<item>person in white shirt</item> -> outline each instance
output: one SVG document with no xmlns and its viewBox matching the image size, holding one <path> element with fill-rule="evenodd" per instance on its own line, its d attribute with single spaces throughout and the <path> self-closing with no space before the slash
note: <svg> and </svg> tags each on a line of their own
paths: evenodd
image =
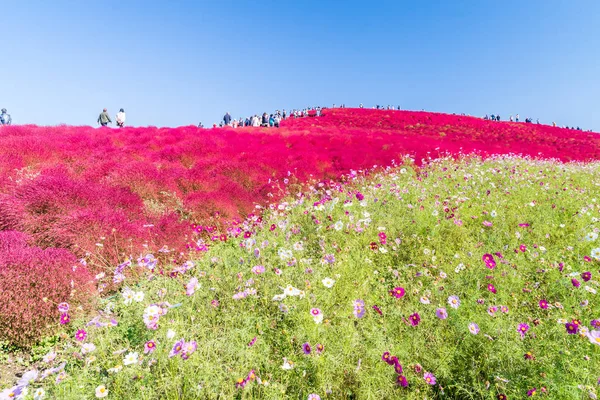
<svg viewBox="0 0 600 400">
<path fill-rule="evenodd" d="M 116 116 L 116 120 L 117 126 L 121 128 L 125 126 L 124 125 L 126 120 L 126 115 L 123 108 L 121 108 L 119 112 Z"/>
</svg>

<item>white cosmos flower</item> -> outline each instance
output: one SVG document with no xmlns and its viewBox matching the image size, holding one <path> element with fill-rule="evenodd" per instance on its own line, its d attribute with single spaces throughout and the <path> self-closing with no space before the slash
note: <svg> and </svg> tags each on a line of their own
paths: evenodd
<svg viewBox="0 0 600 400">
<path fill-rule="evenodd" d="M 34 400 L 42 400 L 45 396 L 45 391 L 43 388 L 39 388 L 34 391 L 33 396 Z"/>
<path fill-rule="evenodd" d="M 284 294 L 277 294 L 279 295 L 275 295 L 272 300 L 275 301 L 281 301 L 285 299 L 286 297 L 286 295 Z"/>
<path fill-rule="evenodd" d="M 595 294 L 598 292 L 593 288 L 587 285 L 583 288 L 587 291 L 593 294 Z"/>
<path fill-rule="evenodd" d="M 43 362 L 48 363 L 52 362 L 56 357 L 57 355 L 55 352 L 51 351 L 50 352 L 46 354 L 43 358 Z"/>
<path fill-rule="evenodd" d="M 342 221 L 337 221 L 334 225 L 334 229 L 337 231 L 339 231 L 343 229 L 343 225 Z"/>
<path fill-rule="evenodd" d="M 168 330 L 166 335 L 167 339 L 173 339 L 175 336 L 175 331 L 171 329 Z"/>
<path fill-rule="evenodd" d="M 162 314 L 162 309 L 156 305 L 152 305 L 147 307 L 146 307 L 144 311 L 144 315 L 153 316 L 158 316 Z"/>
<path fill-rule="evenodd" d="M 117 373 L 121 371 L 123 367 L 122 365 L 119 365 L 112 368 L 107 369 L 107 372 L 111 374 Z"/>
<path fill-rule="evenodd" d="M 144 299 L 144 292 L 140 291 L 138 292 L 136 292 L 133 297 L 133 300 L 137 302 L 142 302 Z"/>
<path fill-rule="evenodd" d="M 300 294 L 300 290 L 290 285 L 288 285 L 284 290 L 284 294 L 287 296 L 297 296 Z"/>
<path fill-rule="evenodd" d="M 294 368 L 294 362 L 285 358 L 282 360 L 284 361 L 282 366 L 281 368 L 285 370 L 290 370 Z"/>
<path fill-rule="evenodd" d="M 598 238 L 598 234 L 595 232 L 591 232 L 586 235 L 586 240 L 589 241 L 594 241 Z"/>
<path fill-rule="evenodd" d="M 123 364 L 126 365 L 136 364 L 138 361 L 138 353 L 136 352 L 131 352 L 127 354 L 124 359 Z"/>
<path fill-rule="evenodd" d="M 130 305 L 133 301 L 134 297 L 134 293 L 131 289 L 127 288 L 126 287 L 123 291 L 122 295 L 124 299 L 124 304 L 126 305 Z"/>
<path fill-rule="evenodd" d="M 86 343 L 82 345 L 82 354 L 85 354 L 90 353 L 96 350 L 96 346 L 92 343 Z"/>
<path fill-rule="evenodd" d="M 322 282 L 325 287 L 330 288 L 334 285 L 335 281 L 332 279 L 328 277 L 327 277 L 323 279 Z"/>
<path fill-rule="evenodd" d="M 101 385 L 97 387 L 95 391 L 95 394 L 97 398 L 102 398 L 107 397 L 109 392 L 105 385 Z"/>
</svg>

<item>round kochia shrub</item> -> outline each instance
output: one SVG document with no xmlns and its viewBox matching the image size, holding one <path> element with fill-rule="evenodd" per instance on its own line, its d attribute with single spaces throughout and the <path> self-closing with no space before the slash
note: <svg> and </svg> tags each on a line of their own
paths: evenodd
<svg viewBox="0 0 600 400">
<path fill-rule="evenodd" d="M 57 304 L 64 301 L 73 302 L 77 304 L 87 304 L 93 292 L 91 283 L 93 278 L 84 266 L 79 265 L 78 261 L 73 254 L 63 249 L 43 249 L 27 246 L 28 237 L 20 232 L 2 231 L 0 235 L 0 305 L 0 340 L 21 347 L 26 347 L 34 343 L 43 335 L 51 332 L 51 327 L 57 325 L 59 318 Z M 75 264 L 79 266 L 73 271 Z"/>
</svg>

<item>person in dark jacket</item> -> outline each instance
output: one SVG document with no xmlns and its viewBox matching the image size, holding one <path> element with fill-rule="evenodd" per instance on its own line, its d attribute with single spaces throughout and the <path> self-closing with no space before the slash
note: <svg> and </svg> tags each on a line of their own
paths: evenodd
<svg viewBox="0 0 600 400">
<path fill-rule="evenodd" d="M 104 127 L 108 125 L 110 123 L 112 123 L 112 120 L 111 120 L 106 108 L 105 108 L 101 114 L 99 116 L 97 121 L 100 125 Z"/>
<path fill-rule="evenodd" d="M 12 121 L 10 114 L 8 114 L 6 109 L 4 107 L 1 111 L 0 116 L 0 125 L 11 125 Z"/>
<path fill-rule="evenodd" d="M 268 127 L 269 123 L 269 116 L 265 111 L 262 116 L 262 120 L 261 126 L 266 127 Z"/>
<path fill-rule="evenodd" d="M 223 120 L 224 124 L 228 126 L 231 125 L 231 119 L 232 119 L 229 113 L 227 112 L 224 117 Z"/>
</svg>

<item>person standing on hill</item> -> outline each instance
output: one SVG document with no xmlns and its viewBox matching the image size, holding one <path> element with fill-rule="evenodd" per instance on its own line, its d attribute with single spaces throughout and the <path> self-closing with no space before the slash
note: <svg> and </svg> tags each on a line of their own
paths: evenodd
<svg viewBox="0 0 600 400">
<path fill-rule="evenodd" d="M 105 127 L 110 123 L 112 123 L 112 120 L 111 120 L 106 108 L 104 108 L 102 113 L 99 116 L 97 121 L 101 126 Z"/>
<path fill-rule="evenodd" d="M 118 127 L 123 128 L 126 120 L 126 115 L 123 108 L 121 108 L 119 112 L 116 116 L 116 122 Z"/>
<path fill-rule="evenodd" d="M 4 107 L 1 111 L 0 118 L 0 125 L 11 125 L 12 121 L 10 114 L 8 114 L 6 109 Z"/>
<path fill-rule="evenodd" d="M 223 118 L 223 121 L 225 125 L 229 126 L 231 123 L 232 118 L 231 117 L 229 113 L 227 112 Z"/>
</svg>

